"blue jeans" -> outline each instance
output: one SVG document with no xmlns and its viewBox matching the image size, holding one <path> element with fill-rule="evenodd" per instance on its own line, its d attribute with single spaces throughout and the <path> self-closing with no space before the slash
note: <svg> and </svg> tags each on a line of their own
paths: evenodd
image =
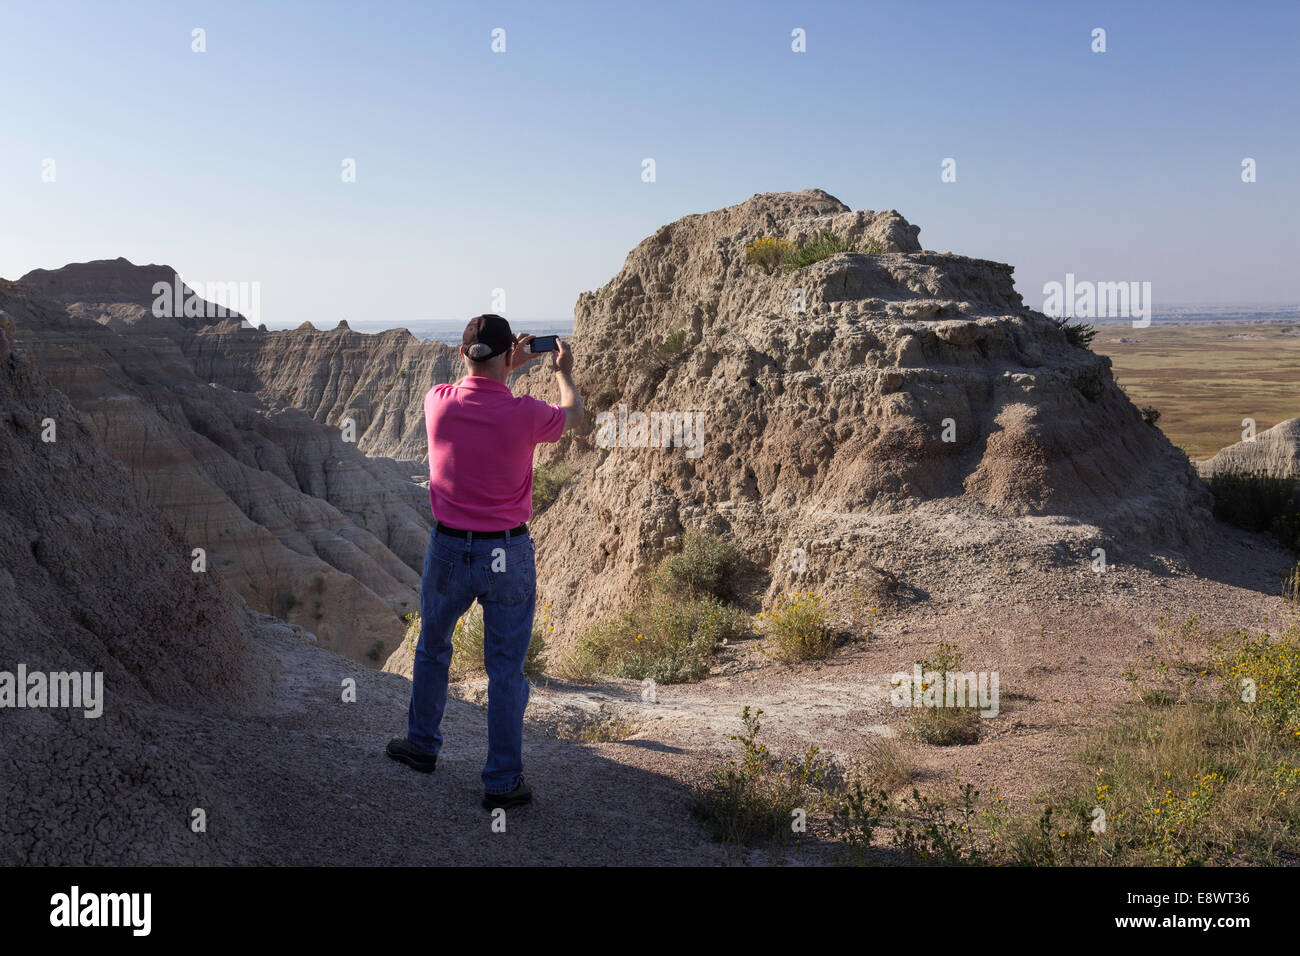
<svg viewBox="0 0 1300 956">
<path fill-rule="evenodd" d="M 454 627 L 476 598 L 482 607 L 484 622 L 484 663 L 488 678 L 488 755 L 482 776 L 485 793 L 504 794 L 514 789 L 522 772 L 523 717 L 530 689 L 523 669 L 533 627 L 536 579 L 533 542 L 527 533 L 507 538 L 458 538 L 436 532 L 431 533 L 422 579 L 421 609 L 422 627 L 414 658 L 412 694 L 409 711 L 408 742 L 419 750 L 436 755 L 443 744 L 440 725 L 446 704 Z"/>
</svg>

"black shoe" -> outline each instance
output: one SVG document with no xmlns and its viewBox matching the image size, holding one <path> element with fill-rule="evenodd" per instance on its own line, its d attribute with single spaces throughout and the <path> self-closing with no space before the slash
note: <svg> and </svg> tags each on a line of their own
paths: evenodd
<svg viewBox="0 0 1300 956">
<path fill-rule="evenodd" d="M 532 800 L 532 790 L 521 775 L 515 788 L 511 792 L 500 794 L 493 794 L 485 793 L 481 805 L 485 810 L 502 809 L 509 809 L 529 804 Z"/>
<path fill-rule="evenodd" d="M 435 771 L 437 756 L 417 750 L 404 738 L 393 738 L 388 744 L 386 750 L 388 756 L 422 773 L 429 773 Z"/>
</svg>

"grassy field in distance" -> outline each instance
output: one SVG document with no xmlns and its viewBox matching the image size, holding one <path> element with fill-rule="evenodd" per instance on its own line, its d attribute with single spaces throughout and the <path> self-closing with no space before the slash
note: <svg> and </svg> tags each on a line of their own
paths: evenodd
<svg viewBox="0 0 1300 956">
<path fill-rule="evenodd" d="M 1300 326 L 1293 324 L 1208 324 L 1158 325 L 1139 330 L 1126 326 L 1101 326 L 1092 344 L 1094 351 L 1111 357 L 1116 379 L 1139 408 L 1150 405 L 1161 411 L 1158 427 L 1193 459 L 1207 458 L 1225 446 L 1241 440 L 1242 418 L 1254 418 L 1258 432 L 1289 418 L 1300 416 Z"/>
</svg>

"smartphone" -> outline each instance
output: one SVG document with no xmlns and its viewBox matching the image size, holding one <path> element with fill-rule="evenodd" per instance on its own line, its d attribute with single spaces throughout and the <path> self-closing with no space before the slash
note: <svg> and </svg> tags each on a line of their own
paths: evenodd
<svg viewBox="0 0 1300 956">
<path fill-rule="evenodd" d="M 530 352 L 537 353 L 558 351 L 558 335 L 548 335 L 546 336 L 536 336 L 530 343 Z"/>
</svg>

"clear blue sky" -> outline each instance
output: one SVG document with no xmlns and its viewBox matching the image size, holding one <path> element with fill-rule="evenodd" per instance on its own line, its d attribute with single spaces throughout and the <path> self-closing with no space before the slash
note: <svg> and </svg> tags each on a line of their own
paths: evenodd
<svg viewBox="0 0 1300 956">
<path fill-rule="evenodd" d="M 1152 281 L 1154 303 L 1296 301 L 1300 157 L 1300 4 L 1293 2 L 1071 2 L 673 3 L 7 3 L 1 4 L 0 276 L 97 257 L 172 264 L 190 279 L 261 282 L 263 320 L 274 326 L 467 317 L 490 309 L 492 288 L 506 289 L 506 315 L 520 319 L 570 316 L 577 293 L 605 283 L 635 244 L 663 223 L 769 191 L 822 187 L 854 208 L 895 208 L 920 227 L 923 246 L 1013 263 L 1020 291 L 1039 306 L 1042 284 L 1072 271 L 1081 279 Z M 1090 52 L 1092 28 L 1107 29 L 1107 53 Z M 1242 158 L 1258 161 L 1258 182 L 1241 183 Z M 957 182 L 940 182 L 940 161 L 957 160 Z M 343 158 L 356 158 L 357 182 L 340 182 Z M 791 29 L 806 30 L 807 53 L 791 52 Z M 656 159 L 657 182 L 641 182 L 642 158 Z M 205 29 L 207 53 L 191 52 L 192 28 Z M 506 29 L 506 53 L 490 52 L 494 27 Z M 44 159 L 55 159 L 56 182 L 40 181 Z"/>
</svg>

